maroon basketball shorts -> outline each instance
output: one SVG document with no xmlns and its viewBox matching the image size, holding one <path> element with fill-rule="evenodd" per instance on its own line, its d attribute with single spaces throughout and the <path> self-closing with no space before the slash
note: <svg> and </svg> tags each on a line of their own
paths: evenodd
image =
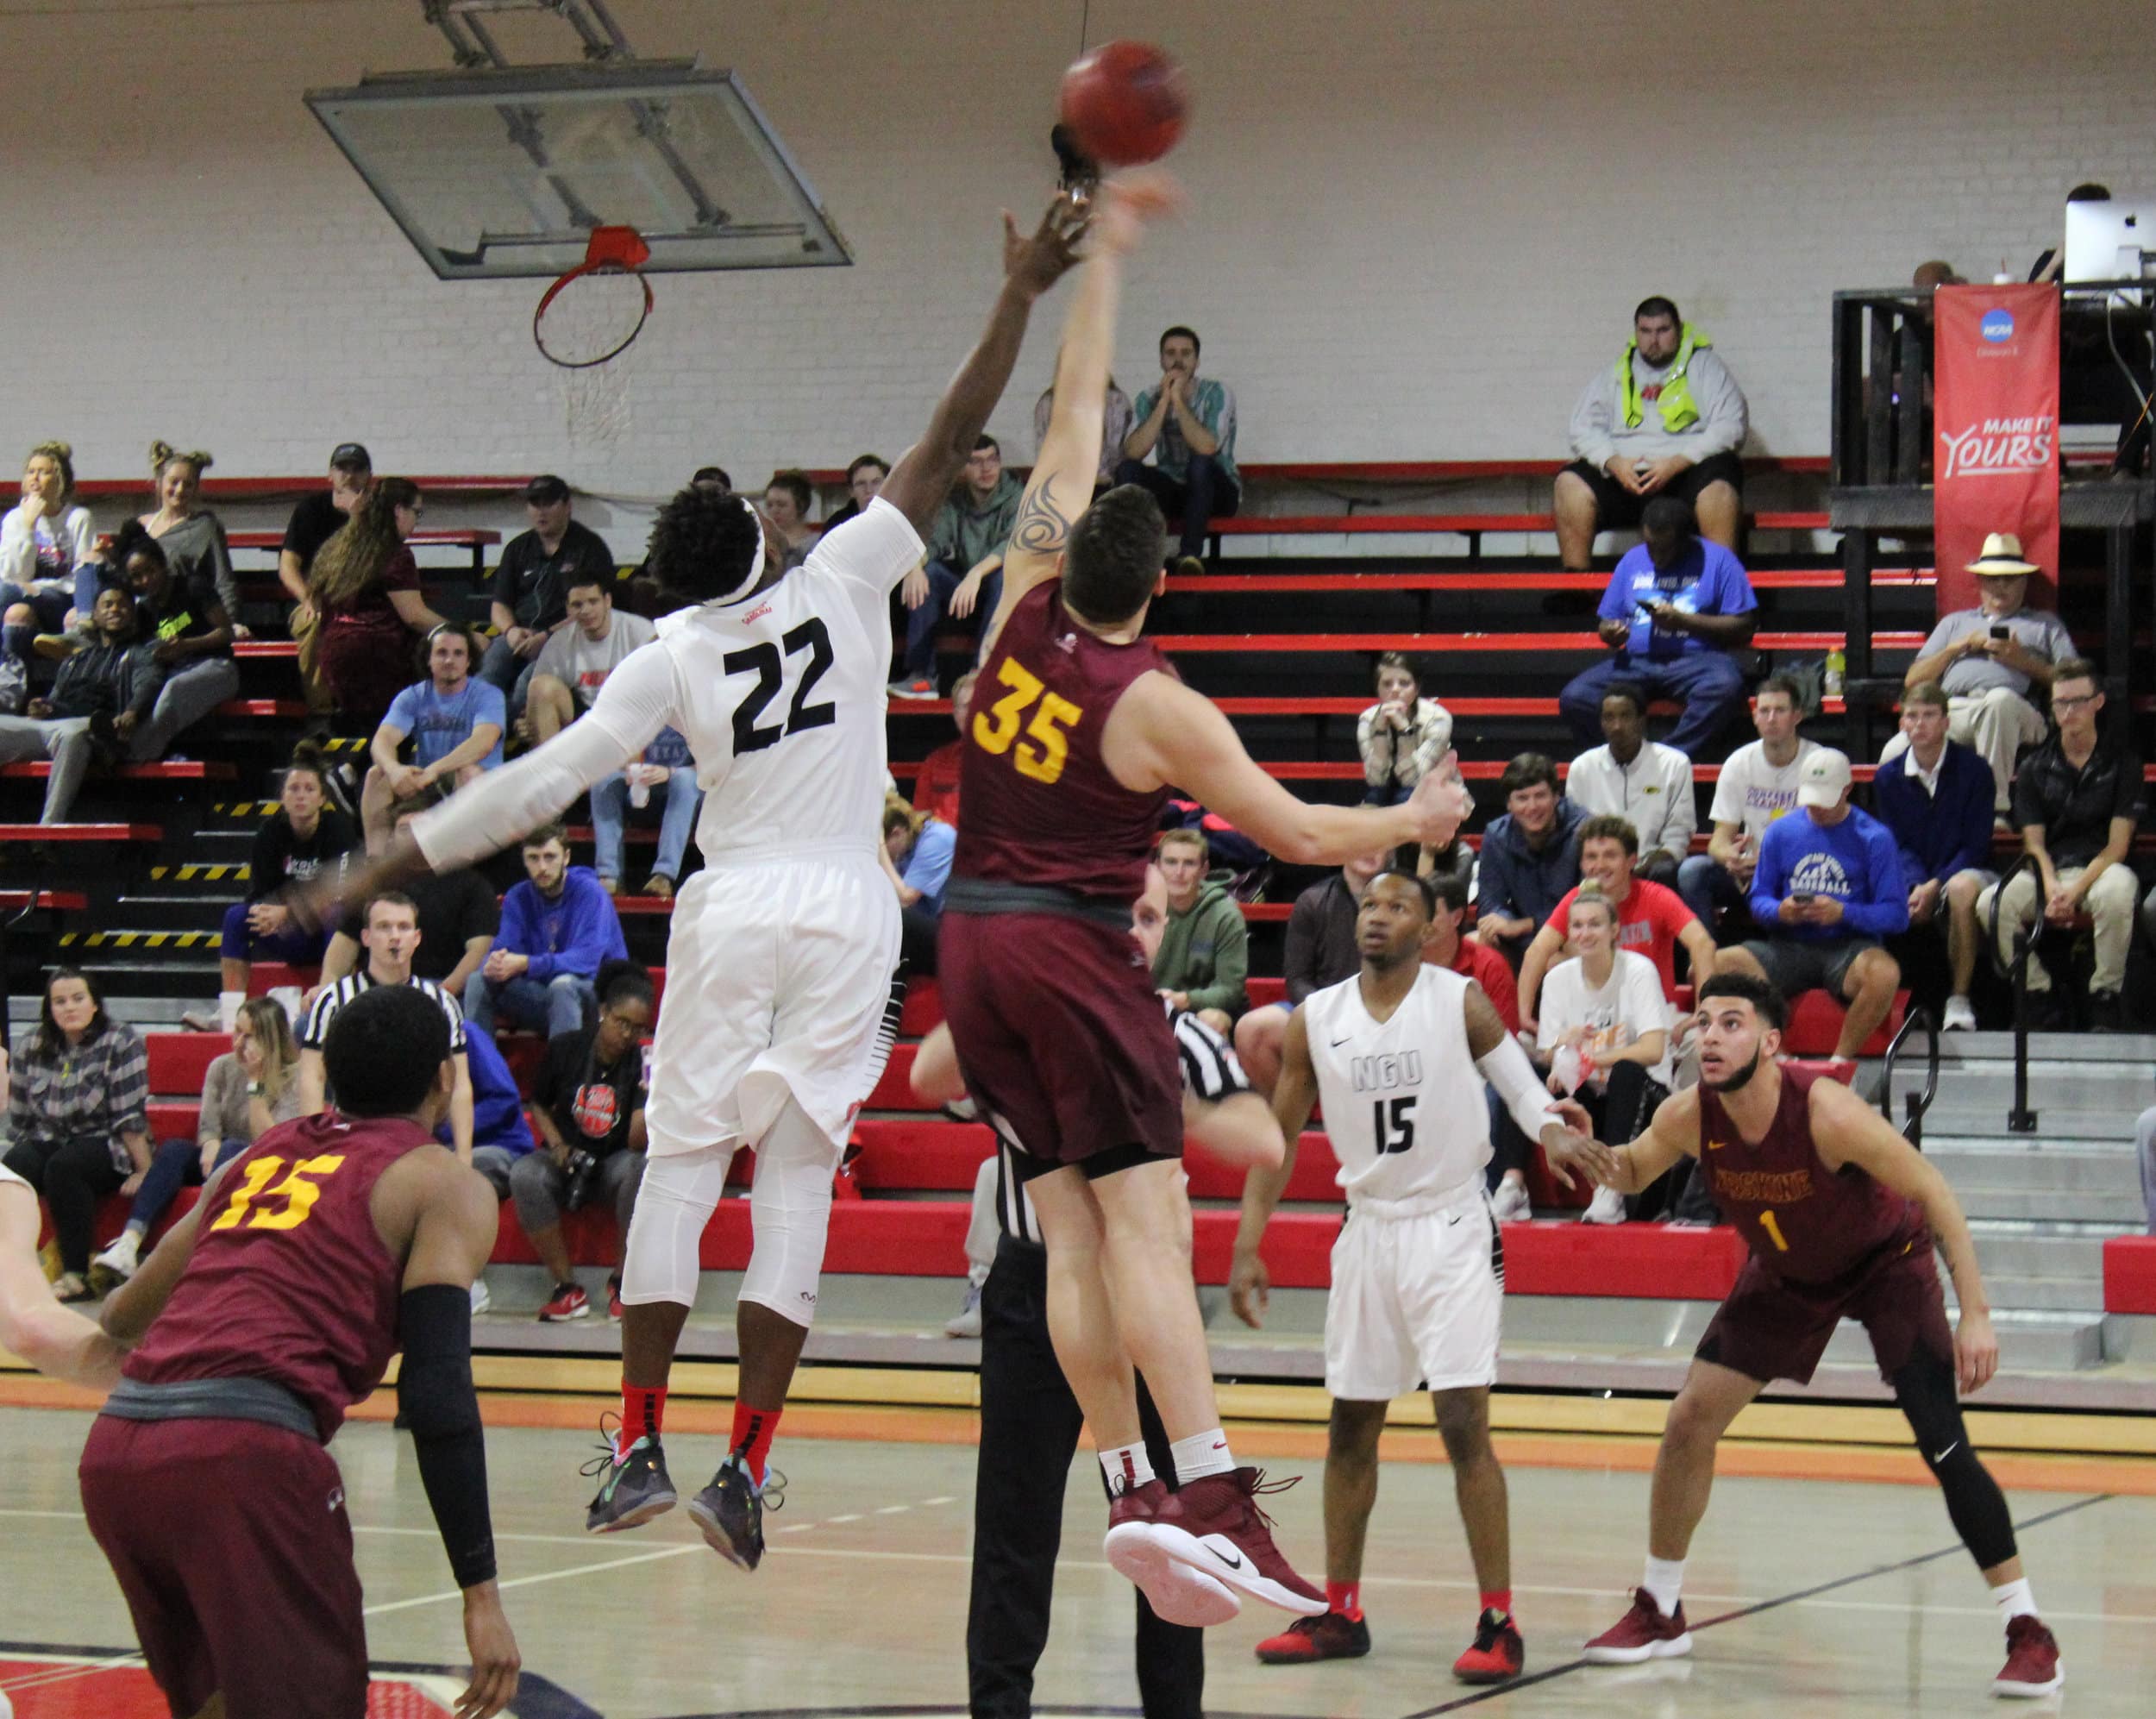
<svg viewBox="0 0 2156 1719">
<path fill-rule="evenodd" d="M 1179 1157 L 1182 1140 L 1181 1064 L 1171 1031 L 1142 955 L 1128 931 L 1060 913 L 975 914 L 946 910 L 942 920 L 938 959 L 938 987 L 968 1088 L 977 1102 L 997 1114 L 1029 1158 L 1047 1168 L 1100 1160 L 1120 1169 L 1147 1157 Z"/>
<path fill-rule="evenodd" d="M 88 1527 L 110 1564 L 126 1600 L 150 1672 L 178 1719 L 191 1719 L 220 1691 L 229 1719 L 364 1719 L 368 1678 L 361 1596 L 339 1469 L 323 1446 L 287 1429 L 225 1420 L 128 1421 L 102 1415 L 94 1422 L 78 1465 Z"/>
<path fill-rule="evenodd" d="M 1781 1282 L 1755 1258 L 1747 1258 L 1729 1296 L 1710 1322 L 1695 1352 L 1698 1358 L 1764 1382 L 1782 1378 L 1808 1383 L 1841 1317 L 1855 1320 L 1866 1329 L 1882 1377 L 1889 1381 L 1920 1351 L 1927 1351 L 1952 1365 L 1953 1346 L 1928 1231 L 1890 1243 L 1834 1285 L 1808 1286 Z"/>
</svg>

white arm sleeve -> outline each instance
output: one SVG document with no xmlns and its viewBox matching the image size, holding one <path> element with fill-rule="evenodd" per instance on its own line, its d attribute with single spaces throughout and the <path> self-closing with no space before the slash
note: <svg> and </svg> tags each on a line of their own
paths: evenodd
<svg viewBox="0 0 2156 1719">
<path fill-rule="evenodd" d="M 413 823 L 413 833 L 423 856 L 436 873 L 467 867 L 505 848 L 567 807 L 580 794 L 638 756 L 674 714 L 671 654 L 662 649 L 635 651 L 606 678 L 591 712 L 526 757 L 492 771 Z"/>
<path fill-rule="evenodd" d="M 1476 1066 L 1506 1105 L 1507 1108 L 1529 1140 L 1539 1142 L 1544 1127 L 1553 1122 L 1562 1122 L 1551 1097 L 1526 1054 L 1509 1034 L 1495 1049 L 1476 1060 Z"/>
</svg>

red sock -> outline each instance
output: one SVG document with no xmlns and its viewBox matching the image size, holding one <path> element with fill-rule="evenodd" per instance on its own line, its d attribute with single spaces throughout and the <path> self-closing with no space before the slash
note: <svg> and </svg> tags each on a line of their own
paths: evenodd
<svg viewBox="0 0 2156 1719">
<path fill-rule="evenodd" d="M 760 1487 L 765 1480 L 768 1456 L 783 1410 L 756 1408 L 737 1399 L 734 1409 L 731 1451 L 741 1457 L 752 1481 Z"/>
<path fill-rule="evenodd" d="M 616 1437 L 617 1459 L 640 1437 L 659 1438 L 667 1390 L 666 1387 L 648 1388 L 633 1385 L 624 1381 L 622 1390 L 623 1399 L 622 1424 Z"/>
<path fill-rule="evenodd" d="M 1510 1617 L 1512 1609 L 1512 1590 L 1482 1590 L 1480 1597 L 1482 1611 L 1496 1611 L 1501 1616 Z"/>
<path fill-rule="evenodd" d="M 1326 1596 L 1329 1610 L 1344 1615 L 1351 1621 L 1360 1621 L 1363 1616 L 1359 1603 L 1359 1583 L 1327 1581 Z"/>
</svg>

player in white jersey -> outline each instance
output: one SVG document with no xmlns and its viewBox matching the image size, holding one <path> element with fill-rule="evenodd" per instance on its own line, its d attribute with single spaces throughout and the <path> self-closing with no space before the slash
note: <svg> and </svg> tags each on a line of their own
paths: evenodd
<svg viewBox="0 0 2156 1719">
<path fill-rule="evenodd" d="M 103 1390 L 116 1383 L 125 1352 L 97 1324 L 57 1302 L 40 1265 L 37 1249 L 41 1217 L 37 1191 L 16 1173 L 0 1164 L 0 1346 L 48 1377 Z"/>
<path fill-rule="evenodd" d="M 496 771 L 414 823 L 345 893 L 423 864 L 439 871 L 470 864 L 513 842 L 642 751 L 663 726 L 686 736 L 705 797 L 697 834 L 705 866 L 676 897 L 647 1114 L 650 1155 L 624 1260 L 624 1411 L 586 1524 L 599 1532 L 638 1526 L 675 1504 L 659 1439 L 670 1362 L 699 1282 L 699 1245 L 737 1149 L 755 1149 L 754 1246 L 736 1308 L 740 1374 L 730 1456 L 689 1508 L 712 1547 L 746 1569 L 761 1561 L 768 1452 L 815 1308 L 835 1173 L 853 1117 L 868 1095 L 899 938 L 899 910 L 880 860 L 891 593 L 923 559 L 924 536 L 1007 382 L 1034 301 L 1071 267 L 1087 222 L 1082 206 L 1060 197 L 1029 238 L 1005 218 L 1004 282 L 985 334 L 867 511 L 824 536 L 799 570 L 786 571 L 783 546 L 749 499 L 721 491 L 685 488 L 659 512 L 647 565 L 662 588 L 691 601 L 611 674 L 588 713 L 528 757 Z"/>
<path fill-rule="evenodd" d="M 1432 1392 L 1482 1600 L 1476 1641 L 1453 1667 L 1463 1682 L 1500 1683 L 1520 1674 L 1524 1648 L 1512 1615 L 1507 1486 L 1489 1439 L 1489 1395 L 1495 1378 L 1503 1282 L 1502 1240 L 1483 1190 L 1490 1149 L 1484 1081 L 1493 1086 L 1528 1137 L 1540 1140 L 1557 1175 L 1606 1161 L 1579 1107 L 1553 1100 L 1477 983 L 1421 959 L 1436 904 L 1427 881 L 1390 870 L 1371 881 L 1358 911 L 1359 975 L 1309 996 L 1289 1025 L 1274 1105 L 1288 1147 L 1282 1166 L 1248 1176 L 1230 1280 L 1232 1305 L 1247 1324 L 1261 1324 L 1269 1288 L 1260 1251 L 1263 1232 L 1292 1176 L 1299 1137 L 1320 1098 L 1349 1217 L 1333 1248 L 1326 1331 L 1326 1384 L 1332 1401 L 1325 1483 L 1328 1609 L 1258 1645 L 1260 1659 L 1278 1664 L 1363 1654 L 1370 1646 L 1357 1595 L 1367 1522 L 1376 1499 L 1379 1437 L 1390 1400 L 1424 1384 Z"/>
</svg>

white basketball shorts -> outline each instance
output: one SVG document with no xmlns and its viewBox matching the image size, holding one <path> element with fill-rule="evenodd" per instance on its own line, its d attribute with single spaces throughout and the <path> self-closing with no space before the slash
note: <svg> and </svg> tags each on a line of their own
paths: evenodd
<svg viewBox="0 0 2156 1719">
<path fill-rule="evenodd" d="M 1502 1242 L 1479 1179 L 1463 1188 L 1421 1200 L 1357 1201 L 1331 1253 L 1332 1281 L 1326 1324 L 1326 1383 L 1330 1396 L 1351 1401 L 1387 1402 L 1423 1385 L 1432 1391 L 1495 1383 L 1501 1329 L 1503 1282 Z"/>
<path fill-rule="evenodd" d="M 658 1158 L 731 1142 L 752 1145 L 769 1129 L 790 1095 L 839 1148 L 874 1082 L 877 1045 L 899 949 L 900 918 L 894 891 L 872 852 L 788 856 L 705 868 L 683 886 L 674 912 L 647 1112 L 650 1155 Z"/>
</svg>

